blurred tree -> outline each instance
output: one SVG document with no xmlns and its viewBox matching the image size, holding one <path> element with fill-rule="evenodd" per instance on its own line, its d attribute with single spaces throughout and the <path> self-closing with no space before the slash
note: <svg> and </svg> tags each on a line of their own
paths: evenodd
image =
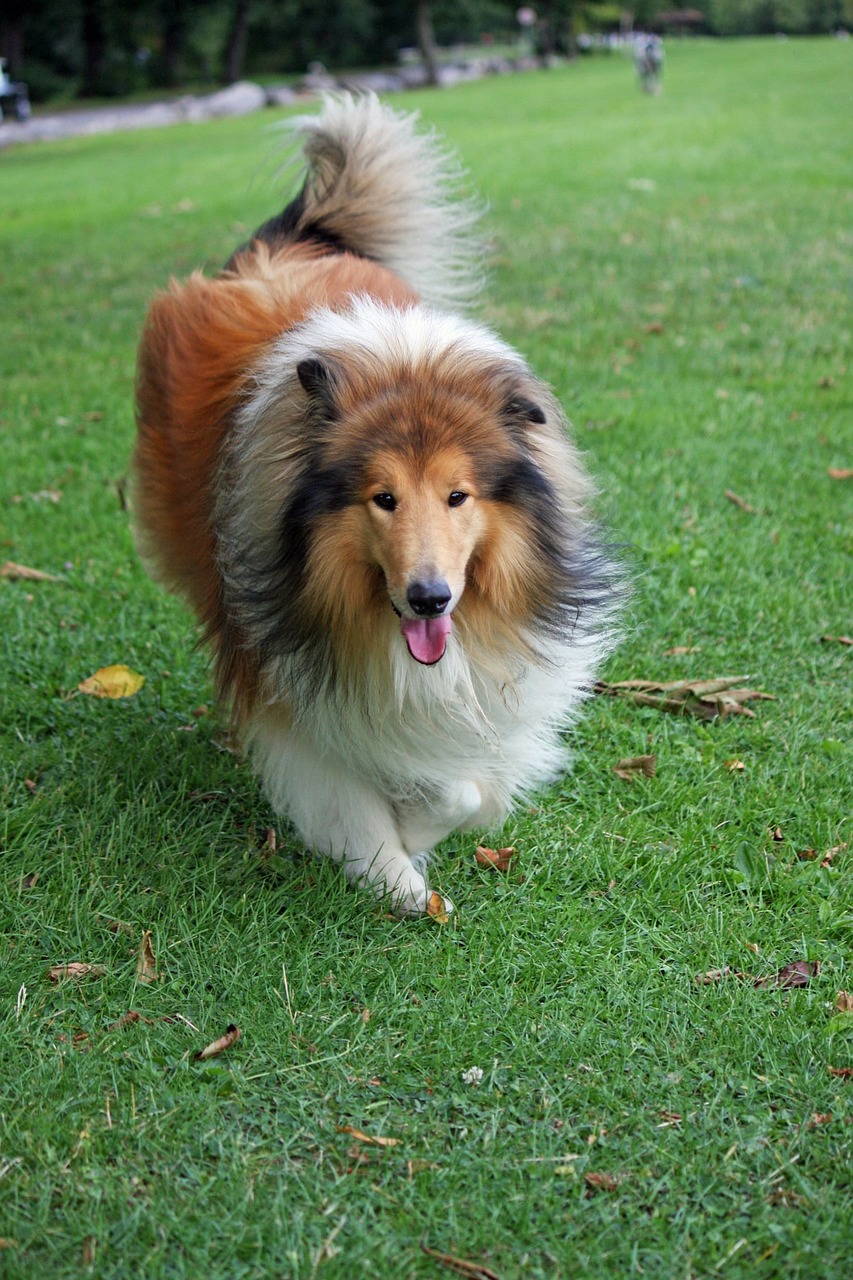
<svg viewBox="0 0 853 1280">
<path fill-rule="evenodd" d="M 242 74 L 246 51 L 249 21 L 250 0 L 233 0 L 223 57 L 222 79 L 225 84 L 231 84 L 239 80 Z"/>
</svg>

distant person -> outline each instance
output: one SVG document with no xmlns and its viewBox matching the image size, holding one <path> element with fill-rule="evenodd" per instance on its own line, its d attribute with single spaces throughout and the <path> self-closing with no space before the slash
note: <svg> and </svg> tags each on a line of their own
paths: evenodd
<svg viewBox="0 0 853 1280">
<path fill-rule="evenodd" d="M 647 93 L 656 95 L 661 92 L 661 81 L 664 53 L 661 39 L 657 35 L 641 33 L 636 37 L 634 51 L 634 62 L 642 90 Z"/>
</svg>

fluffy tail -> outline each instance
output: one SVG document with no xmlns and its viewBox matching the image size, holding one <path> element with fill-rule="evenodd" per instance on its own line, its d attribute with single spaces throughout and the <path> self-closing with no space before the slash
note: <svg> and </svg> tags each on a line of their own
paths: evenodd
<svg viewBox="0 0 853 1280">
<path fill-rule="evenodd" d="M 395 111 L 371 95 L 356 97 L 344 94 L 327 98 L 319 115 L 298 117 L 291 125 L 301 143 L 307 171 L 300 194 L 276 217 L 263 225 L 254 236 L 273 245 L 296 240 L 320 242 L 332 250 L 347 251 L 383 264 L 412 286 L 426 303 L 457 308 L 471 301 L 481 283 L 481 249 L 474 230 L 481 209 L 470 199 L 457 195 L 464 174 L 453 156 L 434 133 L 416 133 L 417 115 Z"/>
</svg>

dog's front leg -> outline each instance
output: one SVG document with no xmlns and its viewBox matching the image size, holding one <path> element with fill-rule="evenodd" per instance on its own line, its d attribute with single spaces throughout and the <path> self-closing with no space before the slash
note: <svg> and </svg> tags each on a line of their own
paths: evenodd
<svg viewBox="0 0 853 1280">
<path fill-rule="evenodd" d="M 431 893 L 421 866 L 416 866 L 403 844 L 392 806 L 371 783 L 354 772 L 342 761 L 320 753 L 311 743 L 291 732 L 282 736 L 259 735 L 256 739 L 256 758 L 274 808 L 290 817 L 307 846 L 342 865 L 349 881 L 370 887 L 378 897 L 387 896 L 396 915 L 426 914 Z M 453 910 L 451 902 L 443 898 L 444 910 Z"/>
</svg>

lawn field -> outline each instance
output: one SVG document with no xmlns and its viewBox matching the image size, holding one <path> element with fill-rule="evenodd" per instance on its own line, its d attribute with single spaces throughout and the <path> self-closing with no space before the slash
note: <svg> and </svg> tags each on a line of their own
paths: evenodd
<svg viewBox="0 0 853 1280">
<path fill-rule="evenodd" d="M 853 1271 L 853 1015 L 853 857 L 851 828 L 853 600 L 853 355 L 853 41 L 671 42 L 661 97 L 643 97 L 622 55 L 400 99 L 451 138 L 487 204 L 490 275 L 480 311 L 556 387 L 600 489 L 599 509 L 632 581 L 621 642 L 603 674 L 608 681 L 734 678 L 773 697 L 718 720 L 674 715 L 618 697 L 594 697 L 572 736 L 573 773 L 518 813 L 495 842 L 518 850 L 508 876 L 475 864 L 476 834 L 446 840 L 432 876 L 458 907 L 450 922 L 399 922 L 302 851 L 229 745 L 187 611 L 147 579 L 133 551 L 122 486 L 132 442 L 135 348 L 148 299 L 172 274 L 217 267 L 278 202 L 270 116 L 10 149 L 0 159 L 0 559 L 43 571 L 51 580 L 0 578 L 0 1274 L 6 1280 L 441 1278 L 461 1259 L 473 1280 L 600 1278 L 845 1280 Z M 77 692 L 86 676 L 117 662 L 146 676 L 136 696 L 114 702 Z M 618 777 L 619 760 L 654 754 L 655 776 Z M 235 1023 L 238 1043 L 206 1062 L 194 1056 Z M 94 965 L 87 977 L 50 980 L 53 965 Z M 804 985 L 791 989 L 777 975 L 797 961 Z"/>
</svg>

